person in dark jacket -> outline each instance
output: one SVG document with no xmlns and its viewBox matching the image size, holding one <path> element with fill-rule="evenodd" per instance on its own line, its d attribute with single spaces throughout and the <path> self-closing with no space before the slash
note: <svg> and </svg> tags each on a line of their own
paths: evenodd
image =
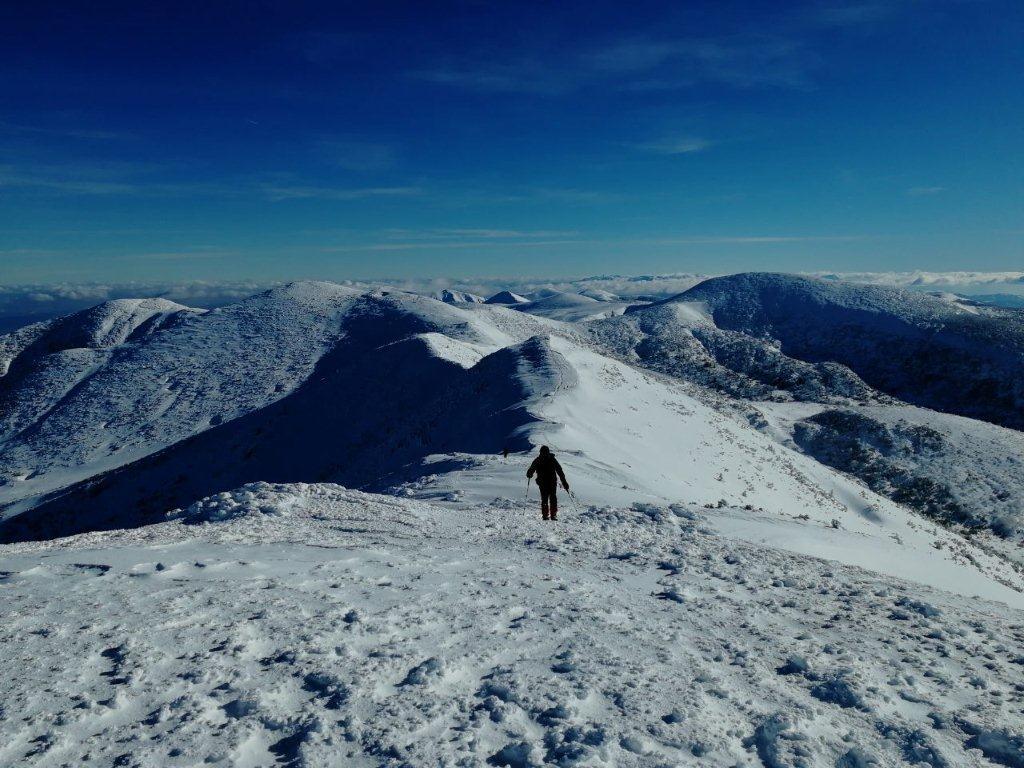
<svg viewBox="0 0 1024 768">
<path fill-rule="evenodd" d="M 541 446 L 539 454 L 531 464 L 527 472 L 527 478 L 533 478 L 536 474 L 536 481 L 540 491 L 542 516 L 544 520 L 557 520 L 557 486 L 559 478 L 567 493 L 570 489 L 561 466 L 547 446 Z"/>
</svg>

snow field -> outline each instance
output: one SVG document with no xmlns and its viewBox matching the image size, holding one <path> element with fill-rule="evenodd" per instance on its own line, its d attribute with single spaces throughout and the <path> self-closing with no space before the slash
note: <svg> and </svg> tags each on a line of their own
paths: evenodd
<svg viewBox="0 0 1024 768">
<path fill-rule="evenodd" d="M 364 494 L 329 485 L 276 486 L 257 484 L 195 504 L 167 524 L 51 542 L 3 547 L 0 585 L 7 618 L 0 629 L 6 674 L 1 682 L 0 763 L 24 765 L 483 765 L 723 765 L 1020 765 L 1024 745 L 1013 727 L 1024 715 L 1024 631 L 1019 612 L 828 562 L 723 539 L 712 530 L 701 507 L 649 505 L 587 509 L 568 524 L 543 524 L 532 510 L 507 501 L 462 513 L 416 501 Z"/>
</svg>

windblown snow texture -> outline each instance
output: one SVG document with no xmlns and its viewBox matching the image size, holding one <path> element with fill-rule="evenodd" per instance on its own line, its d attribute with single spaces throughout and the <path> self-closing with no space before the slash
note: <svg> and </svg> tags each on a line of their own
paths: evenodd
<svg viewBox="0 0 1024 768">
<path fill-rule="evenodd" d="M 724 766 L 1019 765 L 1024 637 L 1019 611 L 716 535 L 709 524 L 715 513 L 693 505 L 588 508 L 569 525 L 553 528 L 516 501 L 497 514 L 482 507 L 456 510 L 326 485 L 252 485 L 196 502 L 153 527 L 6 548 L 1 585 L 8 617 L 0 627 L 0 649 L 45 663 L 9 664 L 1 681 L 0 762 L 7 765 L 262 765 Z"/>
<path fill-rule="evenodd" d="M 435 298 L 388 290 L 363 291 L 327 283 L 295 283 L 216 310 L 198 310 L 160 300 L 120 300 L 0 336 L 0 551 L 0 591 L 6 610 L 0 630 L 0 765 L 511 765 L 1018 766 L 1024 764 L 1024 613 L 1024 459 L 1021 313 L 960 300 L 781 275 L 739 275 L 707 281 L 665 302 L 633 306 L 603 291 L 481 298 L 447 290 Z M 552 446 L 574 489 L 555 525 L 538 520 L 536 488 L 524 488 L 524 470 L 540 444 Z"/>
</svg>

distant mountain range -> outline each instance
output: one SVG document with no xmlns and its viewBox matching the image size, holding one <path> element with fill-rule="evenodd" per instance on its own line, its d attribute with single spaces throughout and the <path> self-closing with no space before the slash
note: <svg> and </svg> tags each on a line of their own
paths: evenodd
<svg viewBox="0 0 1024 768">
<path fill-rule="evenodd" d="M 951 298 L 781 274 L 753 273 L 710 279 L 664 301 L 631 305 L 604 291 L 597 296 L 550 291 L 528 298 L 504 291 L 488 299 L 450 291 L 431 297 L 323 283 L 291 283 L 219 309 L 194 309 L 161 299 L 119 300 L 0 336 L 0 501 L 4 506 L 0 538 L 17 539 L 147 523 L 198 497 L 251 481 L 310 482 L 328 480 L 379 491 L 438 474 L 437 455 L 462 467 L 461 456 L 523 450 L 543 440 L 600 462 L 590 471 L 599 485 L 604 472 L 641 495 L 811 511 L 814 497 L 857 482 L 881 500 L 957 530 L 995 532 L 993 542 L 1021 540 L 1024 499 L 1021 429 L 1024 425 L 1024 327 L 1019 313 Z M 715 460 L 670 438 L 711 429 L 756 461 Z M 623 381 L 631 376 L 651 391 L 632 425 Z M 803 476 L 794 487 L 763 497 L 758 485 Z M 843 507 L 858 517 L 866 504 Z"/>
</svg>

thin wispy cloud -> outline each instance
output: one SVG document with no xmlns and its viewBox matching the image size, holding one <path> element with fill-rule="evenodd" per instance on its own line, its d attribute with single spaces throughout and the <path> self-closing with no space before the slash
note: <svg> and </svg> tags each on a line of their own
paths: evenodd
<svg viewBox="0 0 1024 768">
<path fill-rule="evenodd" d="M 225 249 L 214 247 L 199 247 L 201 248 L 162 251 L 154 252 L 132 253 L 126 258 L 153 261 L 178 261 L 220 259 L 240 255 L 239 251 L 231 249 Z"/>
<path fill-rule="evenodd" d="M 61 194 L 80 195 L 119 195 L 134 194 L 140 190 L 137 186 L 129 183 L 92 180 L 66 180 L 22 175 L 15 173 L 6 173 L 0 169 L 0 193 L 5 189 L 19 189 L 38 190 Z"/>
<path fill-rule="evenodd" d="M 461 249 L 471 248 L 486 249 L 494 248 L 501 249 L 534 248 L 572 245 L 577 246 L 609 246 L 632 249 L 641 249 L 646 247 L 700 245 L 725 246 L 749 246 L 825 242 L 853 242 L 879 239 L 875 236 L 861 235 L 840 235 L 830 236 L 808 235 L 783 235 L 647 237 L 625 238 L 582 236 L 577 231 L 560 236 L 545 238 L 534 232 L 534 237 L 517 236 L 464 238 L 458 237 L 432 239 L 407 236 L 401 240 L 385 240 L 325 247 L 322 252 L 345 253 Z"/>
<path fill-rule="evenodd" d="M 681 55 L 681 49 L 688 44 L 683 41 L 678 41 L 635 38 L 621 41 L 608 46 L 584 53 L 580 57 L 580 61 L 586 68 L 596 72 L 604 72 L 617 74 L 643 72 L 659 66 Z"/>
<path fill-rule="evenodd" d="M 423 191 L 420 187 L 405 185 L 383 186 L 356 186 L 302 183 L 298 178 L 294 182 L 287 180 L 265 181 L 249 179 L 208 181 L 166 181 L 153 177 L 153 167 L 145 164 L 136 165 L 128 163 L 92 166 L 70 163 L 64 166 L 56 165 L 16 167 L 0 165 L 0 192 L 18 190 L 40 194 L 94 196 L 139 196 L 162 197 L 201 196 L 233 198 L 246 196 L 278 201 L 305 199 L 349 201 L 378 197 L 406 197 L 420 195 Z"/>
<path fill-rule="evenodd" d="M 75 163 L 38 165 L 29 163 L 18 166 L 0 164 L 0 193 L 16 191 L 40 195 L 255 198 L 276 202 L 307 200 L 355 201 L 376 198 L 424 198 L 436 204 L 460 206 L 482 204 L 555 202 L 568 205 L 581 205 L 607 203 L 622 199 L 622 195 L 594 189 L 551 187 L 528 187 L 504 191 L 451 186 L 429 190 L 418 184 L 396 184 L 364 185 L 340 183 L 310 182 L 311 176 L 297 173 L 266 174 L 262 177 L 233 179 L 221 177 L 214 180 L 178 181 L 163 180 L 167 168 L 148 164 L 114 163 L 107 165 L 92 165 Z"/>
<path fill-rule="evenodd" d="M 685 136 L 676 138 L 666 139 L 638 144 L 637 148 L 652 153 L 668 155 L 675 155 L 692 154 L 702 152 L 712 147 L 715 142 L 695 136 Z"/>
<path fill-rule="evenodd" d="M 423 191 L 420 187 L 410 186 L 378 187 L 352 188 L 323 186 L 310 186 L 264 185 L 259 189 L 267 198 L 273 201 L 316 199 L 348 201 L 379 197 L 405 197 L 421 195 Z"/>
<path fill-rule="evenodd" d="M 7 249 L 0 249 L 0 258 L 7 260 L 22 260 L 30 261 L 47 257 L 64 255 L 66 252 L 59 249 L 37 248 L 9 248 Z"/>
<path fill-rule="evenodd" d="M 651 27 L 594 44 L 580 45 L 574 40 L 547 41 L 544 47 L 528 42 L 497 60 L 489 50 L 486 57 L 449 55 L 444 63 L 420 67 L 408 73 L 415 79 L 481 92 L 557 96 L 592 87 L 612 88 L 623 91 L 652 91 L 691 88 L 707 84 L 741 89 L 762 88 L 805 89 L 811 87 L 822 60 L 819 37 L 828 33 L 870 31 L 897 14 L 907 4 L 905 0 L 880 0 L 873 2 L 816 4 L 793 10 L 781 9 L 753 31 L 750 25 L 739 26 L 733 33 L 672 35 Z"/>
<path fill-rule="evenodd" d="M 503 62 L 475 61 L 410 72 L 411 76 L 421 80 L 479 91 L 555 95 L 609 83 L 619 90 L 654 90 L 684 88 L 709 83 L 745 88 L 761 86 L 804 87 L 808 84 L 807 71 L 811 58 L 798 42 L 781 38 L 764 37 L 743 39 L 715 38 L 658 39 L 637 37 L 594 49 L 556 55 L 553 63 L 550 52 L 541 52 L 528 56 L 519 56 Z"/>
<path fill-rule="evenodd" d="M 708 236 L 650 239 L 643 241 L 648 244 L 670 245 L 675 244 L 706 244 L 749 245 L 789 243 L 828 242 L 853 242 L 880 239 L 876 236 L 866 235 L 836 235 L 832 236 L 810 235 L 753 235 L 749 236 Z"/>
<path fill-rule="evenodd" d="M 390 145 L 379 142 L 348 139 L 322 139 L 317 144 L 318 154 L 332 165 L 345 170 L 364 173 L 384 171 L 394 167 L 397 163 L 397 154 L 395 148 Z"/>
<path fill-rule="evenodd" d="M 130 133 L 111 131 L 71 126 L 61 126 L 31 125 L 15 123 L 0 120 L 0 133 L 68 139 L 79 139 L 89 141 L 114 141 L 134 138 Z"/>
<path fill-rule="evenodd" d="M 384 233 L 389 237 L 401 238 L 407 240 L 416 239 L 459 238 L 459 237 L 490 240 L 552 238 L 577 236 L 580 232 L 573 230 L 523 230 L 480 228 L 438 228 L 440 229 L 422 230 L 394 229 Z"/>
<path fill-rule="evenodd" d="M 593 70 L 613 74 L 635 76 L 625 87 L 631 90 L 654 90 L 686 88 L 704 84 L 725 85 L 742 89 L 760 87 L 802 88 L 809 84 L 809 70 L 814 60 L 800 41 L 774 36 L 752 37 L 692 38 L 669 40 L 632 40 L 583 56 Z"/>
<path fill-rule="evenodd" d="M 462 239 L 440 240 L 420 240 L 404 242 L 381 242 L 358 245 L 325 247 L 320 250 L 326 253 L 394 252 L 405 251 L 478 249 L 491 248 L 520 249 L 556 246 L 593 244 L 601 241 L 558 238 L 549 240 L 504 240 L 488 239 L 472 240 Z"/>
<path fill-rule="evenodd" d="M 940 194 L 946 191 L 946 188 L 942 186 L 915 186 L 906 190 L 906 194 L 913 197 L 931 196 Z"/>
<path fill-rule="evenodd" d="M 896 1 L 884 2 L 849 3 L 826 5 L 811 8 L 804 12 L 803 21 L 811 27 L 824 28 L 837 28 L 846 29 L 870 26 L 891 17 L 904 3 Z"/>
<path fill-rule="evenodd" d="M 482 204 L 495 205 L 514 205 L 518 204 L 535 205 L 541 203 L 555 203 L 573 206 L 601 205 L 621 201 L 628 196 L 621 193 L 604 190 L 575 187 L 538 186 L 534 187 L 513 187 L 506 189 L 483 188 L 470 186 L 464 187 L 449 186 L 440 191 L 434 201 L 456 207 L 478 206 Z"/>
<path fill-rule="evenodd" d="M 598 190 L 578 188 L 562 188 L 540 187 L 528 193 L 533 197 L 537 199 L 555 201 L 567 203 L 606 203 L 621 199 L 621 195 Z"/>
<path fill-rule="evenodd" d="M 17 163 L 0 164 L 0 190 L 22 189 L 72 195 L 112 195 L 138 193 L 139 187 L 133 180 L 163 167 L 150 163 L 137 163 L 128 161 L 92 162 L 73 161 L 64 163 L 22 161 Z"/>
<path fill-rule="evenodd" d="M 168 166 L 154 163 L 125 161 L 93 162 L 39 163 L 29 162 L 0 165 L 0 190 L 21 190 L 42 194 L 100 196 L 127 195 L 175 195 L 225 191 L 225 188 L 200 182 L 181 183 L 161 181 L 158 175 L 167 171 Z"/>
<path fill-rule="evenodd" d="M 588 80 L 584 72 L 545 66 L 535 58 L 526 58 L 502 63 L 486 62 L 473 62 L 413 71 L 409 73 L 412 78 L 441 85 L 453 86 L 474 91 L 497 93 L 519 93 L 543 95 L 560 95 L 580 87 Z"/>
</svg>

